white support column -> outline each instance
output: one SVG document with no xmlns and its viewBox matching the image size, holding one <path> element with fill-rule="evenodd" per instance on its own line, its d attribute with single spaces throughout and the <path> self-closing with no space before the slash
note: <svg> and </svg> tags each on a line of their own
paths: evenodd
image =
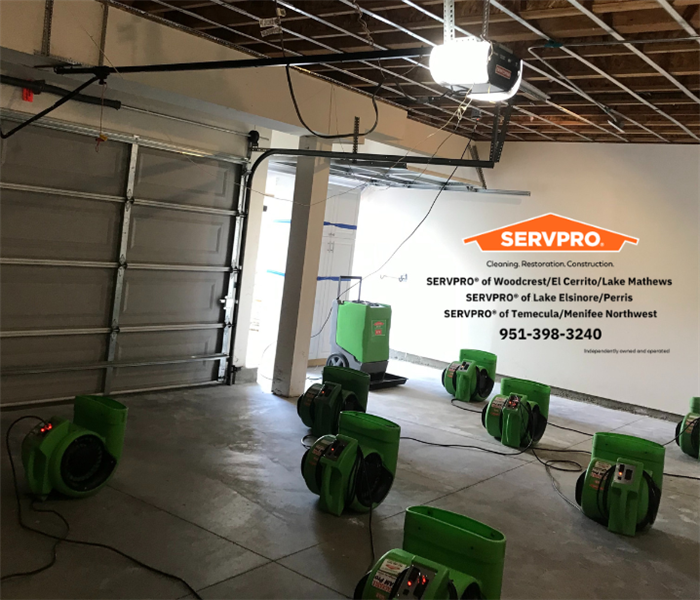
<svg viewBox="0 0 700 600">
<path fill-rule="evenodd" d="M 288 250 L 272 386 L 273 393 L 285 397 L 300 396 L 304 391 L 315 300 L 317 276 L 318 276 L 329 175 L 330 159 L 308 157 L 298 157 Z M 332 143 L 312 136 L 300 137 L 299 149 L 320 150 L 332 150 Z"/>
</svg>

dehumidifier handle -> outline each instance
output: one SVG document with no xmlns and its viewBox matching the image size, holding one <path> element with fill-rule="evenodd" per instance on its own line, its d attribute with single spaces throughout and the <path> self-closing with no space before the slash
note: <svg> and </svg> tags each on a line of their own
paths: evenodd
<svg viewBox="0 0 700 600">
<path fill-rule="evenodd" d="M 341 293 L 341 285 L 342 281 L 347 280 L 359 280 L 358 289 L 358 302 L 361 298 L 361 294 L 362 276 L 338 276 L 338 290 L 337 299 L 340 299 Z"/>
</svg>

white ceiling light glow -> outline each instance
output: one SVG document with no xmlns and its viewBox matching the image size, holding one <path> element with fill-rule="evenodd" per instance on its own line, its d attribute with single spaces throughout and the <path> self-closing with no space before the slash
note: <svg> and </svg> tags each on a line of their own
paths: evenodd
<svg viewBox="0 0 700 600">
<path fill-rule="evenodd" d="M 432 76 L 435 82 L 454 91 L 466 92 L 469 98 L 480 101 L 499 102 L 507 100 L 516 94 L 522 82 L 523 70 L 522 60 L 518 59 L 506 48 L 482 39 L 465 37 L 449 40 L 444 44 L 436 47 L 431 51 L 429 66 Z"/>
<path fill-rule="evenodd" d="M 458 38 L 436 47 L 431 51 L 429 63 L 431 74 L 436 83 L 451 88 L 468 88 L 475 84 L 488 84 L 489 78 L 487 69 L 491 47 L 489 42 L 475 38 Z"/>
</svg>

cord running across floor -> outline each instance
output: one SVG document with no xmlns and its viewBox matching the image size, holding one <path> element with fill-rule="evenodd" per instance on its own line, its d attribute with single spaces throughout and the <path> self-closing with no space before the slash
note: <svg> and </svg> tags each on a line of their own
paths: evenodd
<svg viewBox="0 0 700 600">
<path fill-rule="evenodd" d="M 181 583 L 197 600 L 202 599 L 194 588 L 182 578 L 154 567 L 110 545 L 68 538 L 70 531 L 70 524 L 64 516 L 54 509 L 41 509 L 37 508 L 38 501 L 32 501 L 31 508 L 36 512 L 54 514 L 64 524 L 66 531 L 64 536 L 57 536 L 26 524 L 24 521 L 15 465 L 10 446 L 10 435 L 13 429 L 19 422 L 31 419 L 46 424 L 43 418 L 31 415 L 20 417 L 11 423 L 7 431 L 5 438 L 6 451 L 10 462 L 17 510 L 18 524 L 24 529 L 54 540 L 51 560 L 43 566 L 33 570 L 13 573 L 3 576 L 0 581 L 5 581 L 16 578 L 34 575 L 46 571 L 56 564 L 58 546 L 62 543 L 67 543 L 105 549 L 115 553 L 152 572 Z"/>
</svg>

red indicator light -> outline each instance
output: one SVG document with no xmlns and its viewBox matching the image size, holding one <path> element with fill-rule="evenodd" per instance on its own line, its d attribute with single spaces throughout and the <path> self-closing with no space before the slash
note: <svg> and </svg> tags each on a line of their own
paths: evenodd
<svg viewBox="0 0 700 600">
<path fill-rule="evenodd" d="M 422 584 L 426 585 L 425 584 L 427 580 L 425 576 L 423 576 L 422 579 Z"/>
<path fill-rule="evenodd" d="M 410 586 L 408 587 L 412 586 L 412 581 L 409 580 L 407 583 L 407 586 Z"/>
<path fill-rule="evenodd" d="M 48 429 L 46 430 L 51 430 L 52 428 L 52 424 L 50 423 L 48 423 L 46 427 Z"/>
</svg>

